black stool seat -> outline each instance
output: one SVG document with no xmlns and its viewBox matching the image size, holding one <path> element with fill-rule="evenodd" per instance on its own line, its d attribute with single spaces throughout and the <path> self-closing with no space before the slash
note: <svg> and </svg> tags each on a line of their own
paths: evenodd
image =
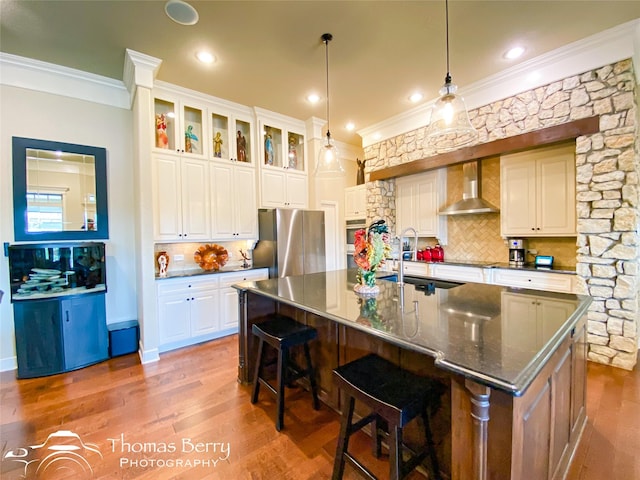
<svg viewBox="0 0 640 480">
<path fill-rule="evenodd" d="M 430 457 L 431 471 L 429 478 L 440 478 L 438 463 L 429 422 L 429 416 L 439 405 L 440 396 L 444 393 L 445 387 L 440 383 L 409 372 L 374 354 L 370 354 L 333 370 L 333 380 L 346 395 L 347 401 L 342 414 L 340 435 L 334 462 L 333 480 L 341 479 L 346 461 L 370 479 L 376 478 L 369 470 L 348 453 L 348 445 L 350 436 L 368 424 L 372 423 L 372 440 L 373 454 L 378 457 L 381 451 L 381 436 L 389 437 L 390 479 L 402 479 L 428 456 Z M 426 449 L 420 453 L 412 452 L 402 441 L 402 430 L 405 425 L 418 416 L 422 418 L 424 424 L 426 440 Z M 353 418 L 354 408 L 356 399 L 372 410 L 369 415 L 354 423 Z M 408 450 L 410 458 L 406 463 L 403 458 L 403 450 Z M 383 420 L 388 426 L 388 432 L 382 431 Z"/>
<path fill-rule="evenodd" d="M 279 432 L 284 426 L 284 408 L 285 386 L 302 377 L 307 377 L 311 387 L 314 409 L 319 409 L 319 403 L 314 371 L 312 367 L 310 352 L 308 342 L 318 337 L 315 328 L 299 323 L 287 316 L 272 314 L 266 321 L 252 325 L 252 332 L 259 339 L 259 343 L 255 369 L 251 402 L 255 404 L 258 400 L 260 385 L 264 385 L 276 397 L 277 411 L 276 428 Z M 264 347 L 265 343 L 277 350 L 277 370 L 276 387 L 272 386 L 263 375 L 264 367 L 275 362 L 266 363 Z M 290 358 L 290 349 L 299 346 L 303 346 L 307 368 L 303 369 Z"/>
</svg>

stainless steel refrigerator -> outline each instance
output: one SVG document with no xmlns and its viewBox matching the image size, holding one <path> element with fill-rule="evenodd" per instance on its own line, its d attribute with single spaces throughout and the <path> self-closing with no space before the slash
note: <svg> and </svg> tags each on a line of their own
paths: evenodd
<svg viewBox="0 0 640 480">
<path fill-rule="evenodd" d="M 296 209 L 260 209 L 258 213 L 259 225 L 259 240 L 253 251 L 253 267 L 268 267 L 270 278 L 321 272 L 326 270 L 325 247 L 325 232 L 324 211 L 319 211 Z"/>
</svg>

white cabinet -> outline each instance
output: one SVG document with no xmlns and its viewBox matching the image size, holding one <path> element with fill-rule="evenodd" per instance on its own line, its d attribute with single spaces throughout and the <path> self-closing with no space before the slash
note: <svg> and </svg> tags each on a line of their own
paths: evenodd
<svg viewBox="0 0 640 480">
<path fill-rule="evenodd" d="M 576 285 L 576 280 L 575 275 L 571 274 L 557 273 L 537 271 L 506 269 L 497 268 L 492 270 L 492 283 L 509 287 L 524 288 L 559 292 L 564 293 L 575 293 Z"/>
<path fill-rule="evenodd" d="M 210 158 L 227 163 L 228 161 L 254 165 L 256 164 L 253 140 L 253 116 L 248 106 L 245 111 L 239 107 L 220 104 L 212 104 L 209 108 L 209 121 L 210 129 L 209 138 L 211 146 L 211 153 Z"/>
<path fill-rule="evenodd" d="M 260 143 L 259 147 L 260 183 L 260 207 L 267 207 L 308 208 L 308 191 L 307 159 L 305 135 L 306 130 L 305 123 L 299 120 L 255 107 L 258 124 Z"/>
<path fill-rule="evenodd" d="M 261 175 L 261 207 L 268 208 L 276 208 L 280 207 L 293 208 L 308 208 L 308 176 L 274 169 L 263 169 Z"/>
<path fill-rule="evenodd" d="M 244 281 L 268 279 L 268 268 L 236 272 L 218 273 L 199 276 L 159 280 L 157 286 L 157 298 L 159 327 L 160 351 L 163 352 L 238 332 L 238 302 L 237 291 L 230 286 Z"/>
<path fill-rule="evenodd" d="M 575 302 L 532 295 L 508 292 L 501 292 L 502 330 L 503 344 L 508 345 L 521 351 L 530 350 L 539 350 L 551 337 L 573 312 L 575 308 Z"/>
<path fill-rule="evenodd" d="M 434 263 L 430 265 L 431 276 L 440 279 L 465 282 L 486 283 L 485 270 L 483 267 L 476 267 L 460 265 L 454 265 Z"/>
<path fill-rule="evenodd" d="M 268 269 L 258 269 L 239 272 L 222 274 L 220 281 L 220 299 L 221 305 L 220 316 L 222 329 L 231 329 L 237 332 L 239 327 L 238 304 L 238 298 L 237 291 L 232 285 L 246 281 L 254 281 L 268 279 Z"/>
<path fill-rule="evenodd" d="M 204 158 L 208 155 L 207 116 L 206 106 L 196 100 L 181 96 L 167 90 L 154 89 L 154 113 L 155 121 L 153 126 L 154 150 L 159 151 L 168 151 L 191 155 Z"/>
<path fill-rule="evenodd" d="M 214 333 L 220 329 L 219 302 L 219 280 L 216 275 L 209 275 L 204 278 L 170 279 L 163 280 L 157 286 L 158 302 L 159 336 L 160 351 L 165 351 L 212 338 Z"/>
<path fill-rule="evenodd" d="M 575 147 L 573 143 L 553 146 L 501 156 L 501 235 L 505 237 L 560 236 L 576 236 L 576 227 Z"/>
<path fill-rule="evenodd" d="M 226 240 L 249 239 L 257 238 L 257 214 L 255 169 L 250 166 L 246 166 L 238 162 L 218 163 L 212 162 L 210 167 L 211 177 L 211 188 L 212 202 L 211 206 L 212 216 L 211 222 L 212 226 L 212 240 Z"/>
<path fill-rule="evenodd" d="M 153 156 L 152 169 L 154 208 L 154 237 L 156 241 L 191 240 L 206 240 L 210 237 L 209 166 L 207 161 L 173 154 L 156 154 Z"/>
<path fill-rule="evenodd" d="M 414 227 L 420 237 L 436 237 L 442 246 L 447 243 L 447 228 L 446 217 L 437 214 L 446 201 L 446 169 L 436 170 L 396 179 L 396 232 L 399 233 L 407 227 Z"/>
<path fill-rule="evenodd" d="M 366 184 L 364 184 L 351 187 L 345 189 L 345 220 L 366 218 L 366 210 L 367 206 L 366 193 L 367 193 Z"/>
</svg>

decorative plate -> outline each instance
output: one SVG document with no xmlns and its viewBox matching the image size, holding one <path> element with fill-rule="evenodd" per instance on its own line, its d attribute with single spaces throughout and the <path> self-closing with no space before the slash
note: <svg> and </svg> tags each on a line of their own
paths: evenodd
<svg viewBox="0 0 640 480">
<path fill-rule="evenodd" d="M 223 247 L 216 244 L 207 244 L 205 245 L 201 245 L 194 254 L 194 261 L 204 270 L 218 270 L 225 265 L 228 259 L 228 251 Z"/>
</svg>

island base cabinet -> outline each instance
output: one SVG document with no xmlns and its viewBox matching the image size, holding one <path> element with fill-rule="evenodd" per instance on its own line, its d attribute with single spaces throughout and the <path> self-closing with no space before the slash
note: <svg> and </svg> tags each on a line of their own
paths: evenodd
<svg viewBox="0 0 640 480">
<path fill-rule="evenodd" d="M 53 299 L 22 301 L 14 303 L 14 310 L 17 360 L 18 365 L 17 378 L 32 378 L 60 373 L 96 363 L 108 359 L 108 334 L 106 324 L 106 314 L 104 294 L 87 294 L 64 299 Z"/>
<path fill-rule="evenodd" d="M 489 399 L 490 403 L 487 442 L 483 447 L 487 453 L 486 466 L 486 479 L 530 480 L 535 479 L 564 479 L 572 457 L 578 445 L 586 420 L 586 340 L 585 319 L 583 318 L 550 359 L 530 386 L 521 397 L 513 397 L 503 392 L 491 389 Z M 473 423 L 470 419 L 471 403 L 464 377 L 455 376 L 452 382 L 452 480 L 466 480 L 474 469 L 471 453 L 477 448 Z"/>
</svg>

